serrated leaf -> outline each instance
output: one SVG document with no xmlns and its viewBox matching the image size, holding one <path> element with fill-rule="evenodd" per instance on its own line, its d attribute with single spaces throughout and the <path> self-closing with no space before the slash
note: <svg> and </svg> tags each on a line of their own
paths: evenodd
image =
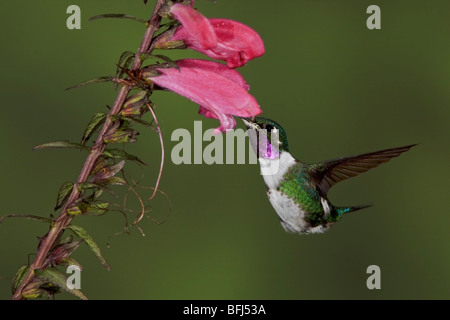
<svg viewBox="0 0 450 320">
<path fill-rule="evenodd" d="M 58 194 L 56 204 L 54 209 L 55 211 L 63 206 L 70 196 L 71 193 L 73 189 L 74 184 L 71 182 L 65 182 L 61 187 Z"/>
<path fill-rule="evenodd" d="M 115 159 L 126 160 L 135 161 L 141 164 L 146 165 L 148 165 L 137 157 L 122 150 L 116 149 L 105 149 L 103 153 L 104 156 Z"/>
<path fill-rule="evenodd" d="M 29 268 L 29 266 L 28 265 L 24 265 L 19 268 L 14 277 L 12 283 L 12 293 L 14 294 L 22 282 Z"/>
<path fill-rule="evenodd" d="M 93 17 L 92 17 L 88 20 L 91 21 L 101 19 L 110 18 L 127 19 L 135 21 L 142 23 L 147 26 L 147 20 L 142 19 L 131 15 L 125 14 L 100 14 L 102 15 L 97 15 Z"/>
<path fill-rule="evenodd" d="M 104 122 L 106 118 L 106 114 L 104 113 L 98 113 L 94 114 L 87 127 L 83 135 L 81 143 L 84 145 L 89 139 L 98 127 Z"/>
<path fill-rule="evenodd" d="M 34 147 L 32 151 L 38 150 L 52 148 L 75 148 L 81 150 L 88 150 L 90 149 L 81 144 L 77 143 L 73 143 L 66 140 L 63 140 L 59 141 L 55 141 L 47 143 L 42 144 Z"/>
<path fill-rule="evenodd" d="M 62 272 L 55 268 L 46 268 L 44 269 L 37 269 L 34 271 L 37 277 L 53 284 L 59 287 L 63 290 L 74 295 L 79 298 L 83 300 L 87 300 L 87 297 L 78 289 L 69 289 L 67 286 L 67 280 L 66 276 Z"/>
<path fill-rule="evenodd" d="M 102 255 L 100 249 L 96 243 L 93 239 L 87 232 L 85 229 L 79 226 L 75 225 L 69 225 L 67 228 L 74 232 L 77 236 L 83 239 L 93 252 L 109 272 L 110 268 L 110 267 Z"/>
<path fill-rule="evenodd" d="M 23 214 L 9 214 L 11 215 L 7 215 L 0 217 L 0 223 L 1 223 L 7 218 L 24 218 L 33 220 L 47 223 L 52 224 L 53 222 L 53 220 L 49 218 L 39 216 Z"/>
</svg>

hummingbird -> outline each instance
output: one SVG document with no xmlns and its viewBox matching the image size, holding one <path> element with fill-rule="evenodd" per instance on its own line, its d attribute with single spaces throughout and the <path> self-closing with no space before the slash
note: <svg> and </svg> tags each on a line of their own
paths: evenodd
<svg viewBox="0 0 450 320">
<path fill-rule="evenodd" d="M 328 190 L 337 183 L 365 172 L 411 149 L 416 144 L 347 157 L 339 158 L 318 163 L 309 164 L 298 160 L 291 155 L 286 132 L 276 121 L 262 117 L 242 118 L 247 128 L 250 143 L 257 155 L 266 187 L 269 200 L 279 217 L 281 224 L 286 231 L 300 234 L 323 233 L 340 220 L 344 214 L 366 208 L 370 205 L 340 207 L 332 205 L 327 197 Z"/>
</svg>

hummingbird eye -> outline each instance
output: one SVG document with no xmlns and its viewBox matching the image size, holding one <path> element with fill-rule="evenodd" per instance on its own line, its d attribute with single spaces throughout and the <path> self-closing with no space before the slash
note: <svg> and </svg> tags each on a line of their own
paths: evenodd
<svg viewBox="0 0 450 320">
<path fill-rule="evenodd" d="M 274 126 L 270 124 L 264 124 L 260 127 L 263 129 L 267 130 L 269 132 L 274 129 Z"/>
</svg>

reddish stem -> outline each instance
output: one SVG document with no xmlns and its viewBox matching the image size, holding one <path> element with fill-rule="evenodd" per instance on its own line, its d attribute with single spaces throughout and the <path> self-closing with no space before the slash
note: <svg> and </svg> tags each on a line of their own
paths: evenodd
<svg viewBox="0 0 450 320">
<path fill-rule="evenodd" d="M 103 152 L 107 144 L 103 140 L 104 135 L 113 123 L 111 116 L 116 115 L 120 112 L 127 97 L 131 89 L 129 85 L 123 85 L 117 96 L 105 123 L 99 134 L 95 143 L 91 149 L 91 151 L 84 164 L 69 199 L 47 234 L 43 237 L 38 249 L 35 259 L 28 270 L 23 280 L 18 288 L 12 296 L 12 300 L 19 300 L 23 299 L 22 294 L 23 290 L 29 285 L 34 278 L 34 270 L 41 268 L 49 252 L 54 246 L 64 231 L 71 222 L 74 216 L 67 214 L 67 206 L 80 197 L 81 193 L 78 189 L 78 185 L 87 181 L 96 161 Z M 160 26 L 161 18 L 158 14 L 158 12 L 166 0 L 158 0 L 156 4 L 144 36 L 139 49 L 136 53 L 134 63 L 131 70 L 136 72 L 142 65 L 140 55 L 149 51 L 154 34 Z"/>
</svg>

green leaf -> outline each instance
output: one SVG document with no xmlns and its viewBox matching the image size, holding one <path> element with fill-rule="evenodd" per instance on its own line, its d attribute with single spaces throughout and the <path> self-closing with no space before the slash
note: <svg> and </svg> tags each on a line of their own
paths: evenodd
<svg viewBox="0 0 450 320">
<path fill-rule="evenodd" d="M 70 90 L 84 86 L 96 83 L 109 82 L 113 82 L 114 80 L 114 78 L 110 76 L 103 76 L 105 77 L 100 77 L 89 80 L 86 81 L 70 87 L 65 89 L 66 90 Z"/>
<path fill-rule="evenodd" d="M 44 280 L 49 282 L 59 287 L 63 290 L 74 295 L 79 298 L 83 300 L 87 300 L 87 297 L 78 289 L 69 289 L 67 286 L 67 280 L 66 276 L 62 272 L 55 268 L 47 268 L 43 269 L 37 269 L 34 271 L 37 277 Z"/>
<path fill-rule="evenodd" d="M 105 149 L 103 153 L 103 155 L 107 157 L 116 159 L 125 160 L 135 161 L 141 164 L 146 165 L 148 165 L 147 164 L 138 158 L 138 157 L 128 153 L 119 149 Z"/>
<path fill-rule="evenodd" d="M 154 130 L 155 130 L 155 128 L 152 123 L 149 122 L 142 119 L 136 118 L 130 118 L 130 120 L 145 126 L 150 128 Z"/>
<path fill-rule="evenodd" d="M 97 189 L 100 187 L 96 184 L 92 183 L 80 183 L 78 186 L 78 190 L 81 191 L 89 189 Z"/>
<path fill-rule="evenodd" d="M 92 17 L 88 20 L 91 21 L 101 19 L 110 18 L 127 19 L 135 21 L 142 23 L 147 26 L 147 20 L 142 19 L 131 15 L 125 14 L 100 14 L 102 15 L 97 15 L 93 17 Z"/>
<path fill-rule="evenodd" d="M 118 64 L 117 72 L 121 71 L 124 67 L 125 69 L 129 67 L 128 63 L 130 58 L 134 58 L 135 57 L 135 53 L 131 51 L 126 51 L 122 53 L 120 57 L 117 66 Z M 122 67 L 122 68 L 120 67 L 121 65 Z"/>
<path fill-rule="evenodd" d="M 61 140 L 63 141 L 55 141 L 47 143 L 42 144 L 34 147 L 32 151 L 38 150 L 52 148 L 73 148 L 81 150 L 88 150 L 90 149 L 81 144 L 77 143 L 72 143 L 66 140 Z"/>
<path fill-rule="evenodd" d="M 103 185 L 127 185 L 127 184 L 126 180 L 120 177 L 112 177 L 107 179 L 105 179 L 98 182 L 102 184 Z"/>
<path fill-rule="evenodd" d="M 104 122 L 106 118 L 106 114 L 104 113 L 98 113 L 94 114 L 87 127 L 83 135 L 81 143 L 84 145 L 89 139 L 98 127 Z"/>
<path fill-rule="evenodd" d="M 109 211 L 110 202 L 96 202 L 91 204 L 86 207 L 86 214 L 95 215 L 95 216 L 102 215 Z"/>
<path fill-rule="evenodd" d="M 22 282 L 29 268 L 29 266 L 28 265 L 24 265 L 20 267 L 16 273 L 14 278 L 12 282 L 12 293 L 14 294 Z"/>
<path fill-rule="evenodd" d="M 96 190 L 93 195 L 93 199 L 98 199 L 103 193 L 103 189 L 99 188 L 101 189 Z"/>
<path fill-rule="evenodd" d="M 129 97 L 127 99 L 124 104 L 120 113 L 121 116 L 125 118 L 141 117 L 144 113 L 148 111 L 147 104 L 149 102 L 148 95 L 147 91 L 141 90 Z"/>
<path fill-rule="evenodd" d="M 75 265 L 79 267 L 81 271 L 82 269 L 83 271 L 83 267 L 74 259 L 69 257 L 65 257 L 60 260 L 60 264 L 66 266 Z"/>
<path fill-rule="evenodd" d="M 74 184 L 71 182 L 65 182 L 61 187 L 58 194 L 55 208 L 54 209 L 55 211 L 63 206 L 68 199 L 73 189 Z"/>
<path fill-rule="evenodd" d="M 104 135 L 103 140 L 106 143 L 131 143 L 136 142 L 136 138 L 135 137 L 139 134 L 137 131 L 130 129 L 126 129 L 122 130 L 118 130 L 108 133 L 108 132 Z"/>
<path fill-rule="evenodd" d="M 87 232 L 85 229 L 79 226 L 75 225 L 69 225 L 67 228 L 74 232 L 76 235 L 83 239 L 93 252 L 109 272 L 110 268 L 110 267 L 102 255 L 100 249 L 93 239 Z"/>
<path fill-rule="evenodd" d="M 82 213 L 81 209 L 77 206 L 73 206 L 71 207 L 66 210 L 67 214 L 72 215 L 81 215 Z"/>
<path fill-rule="evenodd" d="M 7 215 L 0 217 L 0 223 L 1 223 L 7 218 L 24 218 L 47 223 L 52 224 L 53 222 L 53 220 L 49 218 L 39 216 L 22 214 L 9 214 L 11 215 Z"/>
<path fill-rule="evenodd" d="M 29 287 L 31 288 L 26 287 L 22 292 L 22 296 L 23 298 L 28 300 L 32 299 L 36 299 L 42 296 L 42 294 L 44 291 L 39 288 L 35 287 Z"/>
<path fill-rule="evenodd" d="M 177 68 L 175 69 L 179 70 L 179 68 L 175 61 L 164 55 L 157 55 L 146 53 L 142 53 L 140 56 L 140 60 L 143 61 L 153 58 L 155 59 L 159 59 L 163 60 L 166 64 L 162 67 L 173 68 Z"/>
</svg>

